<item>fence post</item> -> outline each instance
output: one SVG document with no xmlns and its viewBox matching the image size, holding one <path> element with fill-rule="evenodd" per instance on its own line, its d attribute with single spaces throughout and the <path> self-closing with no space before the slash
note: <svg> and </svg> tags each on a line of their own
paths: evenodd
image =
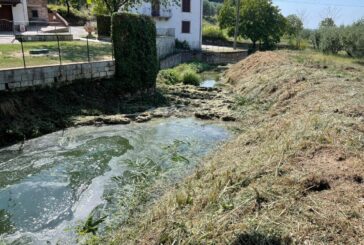
<svg viewBox="0 0 364 245">
<path fill-rule="evenodd" d="M 60 46 L 59 37 L 57 33 L 56 35 L 57 39 L 58 49 L 59 59 L 60 65 L 62 65 L 62 61 L 61 54 Z"/>
<path fill-rule="evenodd" d="M 113 39 L 111 39 L 111 47 L 112 51 L 111 49 L 112 53 L 112 60 L 114 60 L 114 48 Z"/>
<path fill-rule="evenodd" d="M 87 38 L 87 51 L 88 61 L 90 64 L 90 58 L 89 45 L 89 36 L 88 34 L 86 40 Z"/>
<path fill-rule="evenodd" d="M 20 39 L 22 53 L 23 63 L 24 68 L 26 68 L 26 64 L 24 51 L 23 42 L 23 37 L 21 34 Z"/>
</svg>

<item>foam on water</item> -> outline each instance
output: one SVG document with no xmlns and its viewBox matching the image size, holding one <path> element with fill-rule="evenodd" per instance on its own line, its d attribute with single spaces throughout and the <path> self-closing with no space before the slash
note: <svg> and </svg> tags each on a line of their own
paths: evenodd
<svg viewBox="0 0 364 245">
<path fill-rule="evenodd" d="M 133 166 L 126 164 L 126 160 L 149 159 L 162 169 L 173 169 L 168 172 L 171 179 L 177 180 L 183 177 L 183 171 L 176 171 L 192 169 L 197 164 L 199 159 L 213 149 L 220 142 L 228 138 L 229 134 L 225 128 L 215 125 L 207 124 L 191 119 L 170 119 L 141 124 L 120 125 L 100 127 L 86 127 L 72 128 L 65 131 L 46 135 L 37 139 L 27 141 L 24 145 L 23 150 L 19 152 L 19 144 L 0 151 L 0 236 L 4 235 L 6 243 L 33 244 L 74 244 L 76 240 L 76 233 L 75 228 L 87 219 L 92 212 L 101 212 L 108 217 L 105 225 L 119 222 L 117 211 L 120 207 L 115 204 L 122 197 L 119 191 L 120 183 L 116 184 L 111 179 L 123 176 L 124 171 L 133 170 Z M 176 151 L 189 161 L 177 163 L 169 155 L 176 156 Z M 166 154 L 166 149 L 174 152 Z M 132 183 L 122 183 L 127 186 Z"/>
</svg>

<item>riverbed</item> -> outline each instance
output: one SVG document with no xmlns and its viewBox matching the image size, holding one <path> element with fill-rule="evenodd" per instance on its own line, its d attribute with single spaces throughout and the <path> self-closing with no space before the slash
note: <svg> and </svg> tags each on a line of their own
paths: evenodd
<svg viewBox="0 0 364 245">
<path fill-rule="evenodd" d="M 98 227 L 97 234 L 101 234 L 106 230 L 115 228 L 127 219 L 131 211 L 144 203 L 161 196 L 163 188 L 154 192 L 153 185 L 167 186 L 177 182 L 196 168 L 202 158 L 215 149 L 231 135 L 222 125 L 208 123 L 189 118 L 184 119 L 171 118 L 152 121 L 146 124 L 136 124 L 95 127 L 91 126 L 73 128 L 54 133 L 0 150 L 0 236 L 6 243 L 33 244 L 75 244 L 81 233 L 91 232 L 83 228 L 86 220 L 93 216 L 93 221 L 104 218 Z"/>
</svg>

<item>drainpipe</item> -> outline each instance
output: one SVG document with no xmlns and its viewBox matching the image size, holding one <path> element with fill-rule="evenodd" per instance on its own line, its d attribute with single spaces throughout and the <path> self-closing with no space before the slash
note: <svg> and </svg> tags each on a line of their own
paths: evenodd
<svg viewBox="0 0 364 245">
<path fill-rule="evenodd" d="M 202 20 L 203 16 L 202 18 L 203 14 L 203 0 L 200 0 L 200 28 L 199 43 L 199 47 L 201 51 L 202 49 Z"/>
</svg>

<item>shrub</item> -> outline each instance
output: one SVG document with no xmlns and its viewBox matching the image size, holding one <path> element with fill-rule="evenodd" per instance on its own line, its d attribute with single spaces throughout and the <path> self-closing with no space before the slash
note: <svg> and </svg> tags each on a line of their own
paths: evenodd
<svg viewBox="0 0 364 245">
<path fill-rule="evenodd" d="M 188 70 L 183 73 L 182 74 L 182 83 L 188 85 L 193 85 L 198 86 L 200 83 L 200 76 L 196 73 L 197 72 L 192 70 Z"/>
<path fill-rule="evenodd" d="M 343 30 L 343 43 L 344 49 L 348 54 L 349 56 L 356 57 L 364 57 L 364 19 L 360 21 L 355 23 L 351 26 L 347 27 Z"/>
<path fill-rule="evenodd" d="M 319 49 L 320 41 L 320 33 L 317 29 L 316 31 L 313 31 L 310 36 L 310 39 L 314 48 L 317 49 Z"/>
<path fill-rule="evenodd" d="M 173 85 L 179 83 L 180 81 L 180 80 L 176 71 L 172 69 L 167 69 L 159 72 L 157 80 L 161 82 L 169 85 Z"/>
<path fill-rule="evenodd" d="M 343 49 L 342 33 L 340 29 L 341 28 L 333 27 L 325 27 L 320 29 L 320 35 L 319 48 L 322 52 L 336 54 Z"/>
<path fill-rule="evenodd" d="M 116 77 L 120 79 L 120 86 L 125 89 L 131 92 L 134 92 L 147 89 L 154 89 L 159 68 L 157 57 L 156 38 L 156 29 L 154 21 L 150 17 L 124 13 L 114 13 L 112 16 L 112 37 L 114 45 L 115 64 L 116 72 Z"/>
<path fill-rule="evenodd" d="M 67 7 L 62 5 L 58 5 L 51 4 L 47 5 L 47 6 L 49 10 L 54 11 L 58 13 L 69 22 L 70 25 L 76 25 L 81 26 L 85 25 L 88 20 L 89 20 L 88 13 L 85 11 L 80 11 L 72 7 L 70 8 L 70 12 L 68 15 L 67 11 Z"/>
<path fill-rule="evenodd" d="M 187 41 L 181 41 L 177 39 L 175 39 L 175 45 L 176 49 L 189 50 L 190 50 L 190 47 Z"/>
<path fill-rule="evenodd" d="M 173 68 L 160 71 L 158 75 L 158 81 L 165 84 L 172 85 L 179 83 L 194 85 L 198 86 L 200 84 L 201 78 L 198 74 L 198 73 L 211 69 L 211 66 L 207 64 L 198 62 L 193 62 L 191 63 L 187 63 L 179 65 Z"/>
<path fill-rule="evenodd" d="M 96 16 L 97 24 L 97 32 L 99 36 L 110 37 L 111 35 L 111 16 L 103 15 L 98 15 Z"/>
<path fill-rule="evenodd" d="M 217 26 L 208 25 L 203 27 L 203 31 L 202 36 L 204 40 L 219 40 L 226 41 L 227 39 L 222 30 Z"/>
</svg>

